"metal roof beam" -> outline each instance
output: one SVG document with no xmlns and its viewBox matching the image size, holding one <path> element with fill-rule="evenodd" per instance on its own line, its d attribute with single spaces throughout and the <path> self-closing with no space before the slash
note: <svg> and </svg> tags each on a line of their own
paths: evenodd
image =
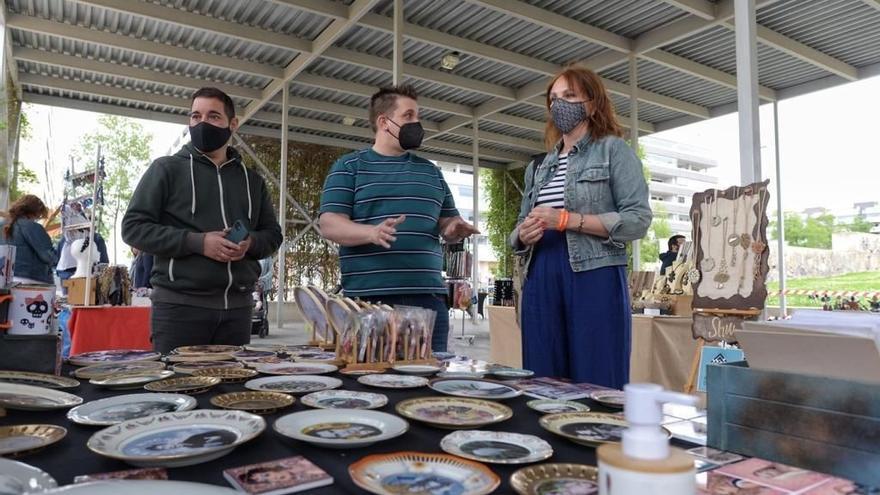
<svg viewBox="0 0 880 495">
<path fill-rule="evenodd" d="M 13 52 L 15 58 L 19 60 L 57 67 L 79 70 L 144 82 L 157 83 L 194 90 L 207 86 L 215 87 L 234 97 L 253 99 L 260 98 L 260 90 L 195 78 L 107 62 L 103 62 L 72 55 L 68 55 L 28 48 L 16 47 Z"/>
<path fill-rule="evenodd" d="M 251 42 L 283 49 L 301 52 L 310 52 L 313 44 L 307 40 L 284 34 L 209 17 L 208 15 L 195 13 L 180 9 L 136 0 L 75 0 L 76 3 L 82 4 L 172 24 L 185 29 L 196 29 L 244 41 Z"/>
<path fill-rule="evenodd" d="M 706 20 L 715 20 L 715 5 L 707 0 L 660 0 L 664 2 L 688 13 Z"/>
<path fill-rule="evenodd" d="M 695 77 L 733 89 L 737 89 L 736 80 L 736 76 L 687 59 L 662 50 L 652 50 L 641 55 L 642 58 L 678 71 L 686 73 Z M 766 86 L 758 85 L 759 94 L 764 100 L 772 101 L 776 99 L 776 91 Z"/>
<path fill-rule="evenodd" d="M 329 2 L 325 0 L 269 0 L 273 3 L 285 6 L 335 19 L 343 20 L 347 18 L 349 14 L 346 5 L 336 2 Z"/>
<path fill-rule="evenodd" d="M 308 53 L 301 53 L 285 68 L 281 77 L 272 82 L 263 90 L 262 97 L 248 105 L 240 119 L 242 123 L 246 121 L 276 95 L 288 82 L 292 80 L 303 71 L 326 50 L 343 34 L 356 24 L 360 18 L 371 10 L 379 0 L 355 0 L 348 8 L 348 16 L 344 19 L 334 19 L 312 43 L 312 51 Z"/>
<path fill-rule="evenodd" d="M 188 119 L 185 115 L 177 115 L 168 113 L 144 110 L 108 104 L 33 93 L 23 92 L 22 97 L 23 101 L 30 103 L 92 112 L 109 114 L 181 125 L 181 129 L 187 125 Z"/>
<path fill-rule="evenodd" d="M 880 11 L 880 0 L 861 0 L 864 4 L 877 10 Z"/>
<path fill-rule="evenodd" d="M 283 76 L 283 71 L 279 68 L 229 57 L 151 41 L 146 41 L 132 37 L 75 26 L 22 15 L 9 15 L 7 19 L 7 25 L 14 29 L 64 38 L 77 41 L 117 48 L 139 53 L 217 68 L 252 75 L 257 75 L 270 78 L 277 78 Z"/>
</svg>

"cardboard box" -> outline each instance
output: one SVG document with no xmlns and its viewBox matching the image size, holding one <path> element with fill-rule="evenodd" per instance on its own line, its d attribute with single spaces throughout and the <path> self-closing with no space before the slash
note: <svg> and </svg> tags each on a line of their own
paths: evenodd
<svg viewBox="0 0 880 495">
<path fill-rule="evenodd" d="M 689 317 L 693 315 L 693 308 L 692 310 L 693 299 L 693 295 L 672 295 L 671 298 L 672 306 L 670 312 L 672 315 L 685 317 Z"/>
<path fill-rule="evenodd" d="M 97 279 L 92 277 L 88 301 L 85 300 L 86 280 L 88 280 L 84 277 L 82 278 L 74 278 L 63 281 L 63 286 L 68 289 L 67 299 L 69 304 L 74 305 L 86 305 L 90 306 L 95 305 Z"/>
</svg>

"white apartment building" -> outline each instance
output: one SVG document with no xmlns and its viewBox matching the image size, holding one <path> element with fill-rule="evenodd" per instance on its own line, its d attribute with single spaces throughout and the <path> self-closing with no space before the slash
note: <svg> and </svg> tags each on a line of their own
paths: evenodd
<svg viewBox="0 0 880 495">
<path fill-rule="evenodd" d="M 437 164 L 441 169 L 452 194 L 457 208 L 464 219 L 469 222 L 474 223 L 473 206 L 474 191 L 473 186 L 473 176 L 471 168 L 449 163 L 439 162 Z M 498 263 L 498 257 L 490 245 L 486 235 L 474 236 L 478 246 L 479 275 L 482 288 L 487 288 L 492 277 L 492 268 Z M 488 207 L 485 195 L 481 194 L 478 199 L 481 213 L 479 220 L 476 224 L 480 231 L 484 233 L 488 232 L 487 226 L 484 219 L 484 213 Z M 519 204 L 510 207 L 519 208 Z"/>
</svg>

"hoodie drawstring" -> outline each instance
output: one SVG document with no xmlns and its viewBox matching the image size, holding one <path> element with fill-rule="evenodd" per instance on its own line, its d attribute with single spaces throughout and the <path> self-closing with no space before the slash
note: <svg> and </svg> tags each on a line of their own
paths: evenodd
<svg viewBox="0 0 880 495">
<path fill-rule="evenodd" d="M 247 169 L 244 164 L 240 160 L 240 164 L 243 170 L 245 176 L 246 182 L 246 186 L 248 202 L 248 220 L 250 221 L 252 218 L 252 199 L 251 194 L 248 174 Z"/>
<path fill-rule="evenodd" d="M 194 168 L 193 157 L 191 153 L 189 154 L 190 160 L 190 169 L 192 197 L 191 210 L 191 215 L 194 216 L 196 211 L 196 196 L 194 176 Z"/>
</svg>

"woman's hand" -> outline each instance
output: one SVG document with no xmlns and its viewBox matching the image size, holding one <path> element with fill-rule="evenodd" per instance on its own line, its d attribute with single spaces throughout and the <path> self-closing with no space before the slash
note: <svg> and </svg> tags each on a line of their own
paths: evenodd
<svg viewBox="0 0 880 495">
<path fill-rule="evenodd" d="M 541 206 L 536 207 L 529 213 L 528 218 L 533 218 L 543 223 L 546 228 L 556 229 L 558 225 L 560 217 L 560 209 Z"/>
<path fill-rule="evenodd" d="M 543 232 L 546 227 L 541 221 L 530 216 L 528 216 L 522 223 L 519 228 L 519 239 L 525 246 L 530 246 L 538 242 L 543 237 Z"/>
</svg>

